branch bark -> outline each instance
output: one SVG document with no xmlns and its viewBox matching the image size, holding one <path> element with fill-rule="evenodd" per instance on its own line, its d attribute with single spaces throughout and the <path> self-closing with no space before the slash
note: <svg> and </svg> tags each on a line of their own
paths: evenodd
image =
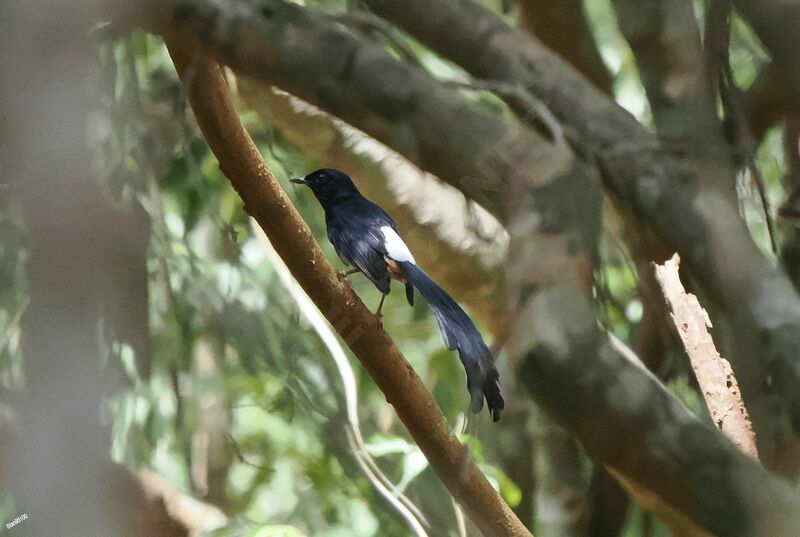
<svg viewBox="0 0 800 537">
<path fill-rule="evenodd" d="M 738 449 L 755 460 L 759 459 L 754 436 L 747 411 L 742 401 L 737 381 L 729 362 L 720 356 L 708 331 L 711 326 L 711 322 L 695 296 L 685 292 L 678 273 L 679 257 L 675 255 L 662 265 L 655 265 L 655 272 L 664 293 L 671 307 L 673 320 L 686 349 L 713 422 Z"/>
<path fill-rule="evenodd" d="M 601 508 L 602 494 L 610 489 L 597 489 L 591 503 L 589 496 L 590 486 L 584 470 L 585 462 L 578 454 L 577 440 L 561 426 L 554 423 L 545 414 L 534 409 L 535 422 L 547 433 L 537 435 L 534 453 L 538 462 L 535 466 L 537 490 L 536 496 L 537 514 L 542 523 L 539 532 L 546 536 L 590 535 L 589 520 Z M 540 40 L 548 47 L 573 66 L 597 87 L 608 94 L 612 93 L 613 79 L 603 61 L 588 22 L 582 0 L 519 0 L 519 27 Z M 596 266 L 586 266 L 586 270 L 595 270 Z M 598 472 L 604 473 L 602 466 L 598 466 Z M 516 90 L 524 94 L 525 90 L 521 87 Z M 617 535 L 611 531 L 602 535 Z M 627 502 L 627 495 L 622 491 L 622 495 Z"/>
<path fill-rule="evenodd" d="M 425 387 L 384 331 L 378 329 L 373 316 L 345 282 L 340 281 L 320 250 L 305 223 L 296 211 L 261 158 L 257 149 L 239 121 L 230 99 L 224 79 L 216 64 L 198 55 L 179 36 L 167 35 L 167 41 L 171 56 L 182 79 L 187 80 L 189 101 L 202 132 L 220 162 L 220 168 L 245 202 L 245 209 L 258 222 L 305 291 L 348 344 L 384 393 L 440 478 L 484 535 L 524 536 L 530 534 L 490 485 L 464 447 L 455 437 Z"/>
</svg>

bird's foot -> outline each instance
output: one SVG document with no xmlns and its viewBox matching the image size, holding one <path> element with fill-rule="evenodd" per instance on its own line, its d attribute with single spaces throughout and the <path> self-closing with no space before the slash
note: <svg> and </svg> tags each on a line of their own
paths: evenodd
<svg viewBox="0 0 800 537">
<path fill-rule="evenodd" d="M 340 281 L 345 280 L 347 280 L 349 276 L 358 272 L 360 271 L 356 268 L 352 268 L 348 270 L 340 270 L 336 271 L 338 277 Z"/>
<path fill-rule="evenodd" d="M 384 315 L 380 312 L 376 312 L 374 315 L 379 329 L 383 330 L 383 324 L 382 320 Z"/>
</svg>

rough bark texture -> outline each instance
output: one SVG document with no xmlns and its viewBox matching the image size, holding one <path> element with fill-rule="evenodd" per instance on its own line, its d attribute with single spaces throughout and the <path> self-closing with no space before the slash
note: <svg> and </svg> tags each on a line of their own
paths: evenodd
<svg viewBox="0 0 800 537">
<path fill-rule="evenodd" d="M 736 378 L 728 361 L 721 357 L 708 330 L 711 326 L 710 320 L 694 295 L 685 292 L 678 273 L 679 259 L 677 255 L 663 264 L 655 266 L 656 275 L 672 310 L 672 317 L 686 349 L 713 422 L 742 452 L 756 460 L 758 456 L 752 428 L 747 411 L 742 401 Z"/>
<path fill-rule="evenodd" d="M 800 393 L 795 388 L 800 382 L 800 298 L 784 274 L 760 253 L 739 216 L 731 188 L 722 192 L 717 185 L 733 184 L 733 169 L 717 158 L 718 147 L 712 146 L 679 160 L 662 150 L 658 140 L 631 116 L 536 41 L 509 26 L 496 15 L 469 0 L 365 0 L 374 11 L 398 24 L 442 55 L 456 62 L 477 77 L 520 85 L 542 100 L 561 122 L 580 154 L 592 157 L 602 167 L 605 184 L 634 209 L 636 215 L 652 227 L 660 237 L 680 254 L 730 328 L 729 358 L 742 379 L 742 391 L 754 421 L 761 456 L 765 466 L 787 475 L 795 475 L 799 465 L 797 439 L 789 427 L 800 429 Z"/>
<path fill-rule="evenodd" d="M 223 76 L 215 63 L 199 56 L 177 36 L 168 33 L 167 42 L 178 72 L 187 83 L 189 100 L 203 134 L 220 163 L 220 167 L 244 201 L 246 211 L 255 218 L 302 287 L 360 360 L 385 395 L 437 474 L 479 529 L 486 535 L 526 536 L 530 534 L 490 485 L 464 447 L 455 437 L 426 388 L 383 330 L 379 328 L 371 312 L 354 293 L 347 283 L 339 279 L 316 244 L 310 231 L 263 162 L 257 149 L 239 121 L 230 99 Z"/>
</svg>

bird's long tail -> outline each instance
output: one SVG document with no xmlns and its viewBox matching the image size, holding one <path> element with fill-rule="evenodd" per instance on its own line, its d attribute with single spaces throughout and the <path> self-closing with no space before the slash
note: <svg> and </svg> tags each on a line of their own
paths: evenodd
<svg viewBox="0 0 800 537">
<path fill-rule="evenodd" d="M 500 392 L 499 377 L 490 352 L 473 322 L 460 306 L 420 268 L 410 262 L 399 262 L 405 278 L 416 288 L 432 308 L 447 348 L 451 350 L 457 350 L 467 375 L 467 384 L 471 397 L 471 409 L 475 414 L 481 411 L 485 398 L 493 420 L 498 422 L 505 403 Z"/>
</svg>

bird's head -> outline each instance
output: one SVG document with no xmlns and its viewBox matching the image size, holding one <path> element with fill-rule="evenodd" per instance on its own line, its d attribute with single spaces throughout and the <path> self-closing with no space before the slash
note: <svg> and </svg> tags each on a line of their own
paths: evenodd
<svg viewBox="0 0 800 537">
<path fill-rule="evenodd" d="M 327 207 L 337 202 L 347 198 L 360 195 L 349 176 L 343 172 L 329 168 L 324 168 L 315 171 L 302 178 L 291 179 L 291 182 L 309 186 L 323 207 Z"/>
</svg>

